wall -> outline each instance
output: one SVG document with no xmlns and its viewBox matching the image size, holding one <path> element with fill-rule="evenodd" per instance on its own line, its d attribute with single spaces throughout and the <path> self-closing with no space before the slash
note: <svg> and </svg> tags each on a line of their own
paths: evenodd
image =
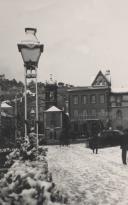
<svg viewBox="0 0 128 205">
<path fill-rule="evenodd" d="M 110 100 L 110 116 L 111 124 L 114 130 L 115 129 L 123 129 L 128 128 L 128 93 L 123 93 L 123 92 L 121 93 L 111 93 Z"/>
<path fill-rule="evenodd" d="M 108 107 L 109 99 L 109 89 L 108 87 L 103 88 L 99 87 L 99 88 L 90 87 L 80 88 L 78 90 L 76 89 L 69 90 L 69 102 L 70 118 L 72 121 L 77 119 L 74 118 L 74 110 L 78 110 L 78 114 L 80 115 L 78 117 L 79 119 L 81 114 L 82 116 L 82 113 L 85 109 L 87 112 L 87 118 L 98 118 L 104 121 L 106 121 L 109 116 L 109 105 Z M 86 104 L 82 104 L 82 96 L 85 96 L 83 95 L 87 96 L 87 102 Z M 104 103 L 100 103 L 100 99 L 99 101 L 100 95 L 104 95 L 105 96 Z M 78 96 L 78 104 L 74 104 L 73 102 L 73 98 L 74 96 Z M 95 95 L 96 97 L 96 101 L 95 103 L 91 103 L 91 96 L 92 96 Z M 94 117 L 93 114 L 92 114 L 95 109 L 96 113 Z"/>
</svg>

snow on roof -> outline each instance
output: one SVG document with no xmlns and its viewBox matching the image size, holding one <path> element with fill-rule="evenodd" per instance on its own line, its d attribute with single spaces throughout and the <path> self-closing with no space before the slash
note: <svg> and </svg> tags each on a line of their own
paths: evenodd
<svg viewBox="0 0 128 205">
<path fill-rule="evenodd" d="M 6 104 L 10 103 L 10 100 L 4 100 L 6 101 L 1 101 L 6 103 L 8 103 Z"/>
<path fill-rule="evenodd" d="M 63 111 L 54 106 L 53 106 L 51 107 L 50 108 L 45 111 L 47 112 L 58 112 Z"/>
<path fill-rule="evenodd" d="M 128 87 L 122 87 L 118 88 L 112 88 L 111 91 L 113 93 L 128 93 Z"/>
<path fill-rule="evenodd" d="M 78 91 L 82 91 L 83 89 L 83 91 L 88 90 L 93 90 L 96 89 L 94 90 L 101 89 L 108 89 L 108 86 L 102 86 L 98 87 L 100 86 L 94 86 L 96 87 L 92 86 L 81 87 L 83 86 L 79 87 L 75 87 L 68 89 L 68 92 Z"/>
<path fill-rule="evenodd" d="M 9 105 L 5 102 L 2 102 L 1 104 L 1 108 L 11 108 L 13 107 Z"/>
<path fill-rule="evenodd" d="M 93 84 L 92 83 L 95 79 L 96 75 L 95 77 L 94 75 L 90 77 L 89 84 Z"/>
<path fill-rule="evenodd" d="M 106 74 L 105 76 L 109 83 L 110 81 L 111 83 L 111 76 Z"/>
<path fill-rule="evenodd" d="M 35 96 L 36 94 L 27 89 L 26 93 L 32 95 L 30 96 Z M 22 94 L 25 95 L 25 92 Z"/>
</svg>

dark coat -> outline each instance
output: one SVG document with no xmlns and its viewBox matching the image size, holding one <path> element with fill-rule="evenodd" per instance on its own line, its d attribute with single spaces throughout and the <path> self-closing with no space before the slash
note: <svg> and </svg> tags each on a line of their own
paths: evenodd
<svg viewBox="0 0 128 205">
<path fill-rule="evenodd" d="M 121 144 L 121 149 L 123 149 L 128 150 L 128 131 L 125 131 L 123 137 L 122 135 Z"/>
</svg>

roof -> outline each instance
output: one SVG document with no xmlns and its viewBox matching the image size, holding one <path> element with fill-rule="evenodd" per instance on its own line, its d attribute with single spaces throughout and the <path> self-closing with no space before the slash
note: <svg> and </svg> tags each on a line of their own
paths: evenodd
<svg viewBox="0 0 128 205">
<path fill-rule="evenodd" d="M 51 107 L 44 112 L 59 112 L 63 111 L 54 106 Z"/>
<path fill-rule="evenodd" d="M 101 75 L 105 80 L 106 81 L 108 85 L 112 85 L 111 84 L 110 72 L 108 69 L 104 75 L 103 72 L 100 70 L 92 82 L 92 86 L 95 85 L 96 79 L 99 78 L 97 77 Z"/>
<path fill-rule="evenodd" d="M 99 86 L 93 87 L 95 86 L 87 86 L 89 87 L 85 86 L 87 87 L 73 87 L 72 89 L 68 89 L 69 92 L 81 91 L 88 90 L 105 89 L 109 89 L 107 88 L 109 87 L 105 86 L 102 87 L 102 86 L 97 87 Z M 111 93 L 119 94 L 123 93 L 121 94 L 125 93 L 128 93 L 128 87 L 124 87 L 116 88 L 112 87 L 114 88 L 111 88 Z"/>
<path fill-rule="evenodd" d="M 108 89 L 108 86 L 95 86 L 97 87 L 91 86 L 87 86 L 85 87 L 74 87 L 70 89 L 67 90 L 70 92 L 77 91 L 81 91 L 84 90 L 82 91 L 87 90 L 95 90 L 104 89 Z"/>
<path fill-rule="evenodd" d="M 1 108 L 11 108 L 13 107 L 9 105 L 5 102 L 2 102 L 1 104 Z"/>
<path fill-rule="evenodd" d="M 32 96 L 35 96 L 36 94 L 32 92 L 28 89 L 27 89 L 26 93 Z M 22 94 L 25 95 L 25 92 Z"/>
<path fill-rule="evenodd" d="M 128 93 L 128 87 L 123 87 L 119 88 L 113 88 L 111 89 L 111 93 Z"/>
</svg>

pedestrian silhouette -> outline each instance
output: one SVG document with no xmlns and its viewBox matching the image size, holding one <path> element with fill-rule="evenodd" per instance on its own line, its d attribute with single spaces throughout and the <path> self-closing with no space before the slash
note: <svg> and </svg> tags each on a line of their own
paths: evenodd
<svg viewBox="0 0 128 205">
<path fill-rule="evenodd" d="M 99 127 L 95 121 L 92 125 L 92 143 L 91 148 L 92 146 L 93 153 L 98 154 L 98 143 L 99 145 L 98 141 Z"/>
<path fill-rule="evenodd" d="M 122 162 L 125 166 L 127 163 L 127 157 L 128 143 L 128 129 L 125 129 L 124 132 L 124 134 L 121 140 L 121 144 L 122 154 Z"/>
</svg>

